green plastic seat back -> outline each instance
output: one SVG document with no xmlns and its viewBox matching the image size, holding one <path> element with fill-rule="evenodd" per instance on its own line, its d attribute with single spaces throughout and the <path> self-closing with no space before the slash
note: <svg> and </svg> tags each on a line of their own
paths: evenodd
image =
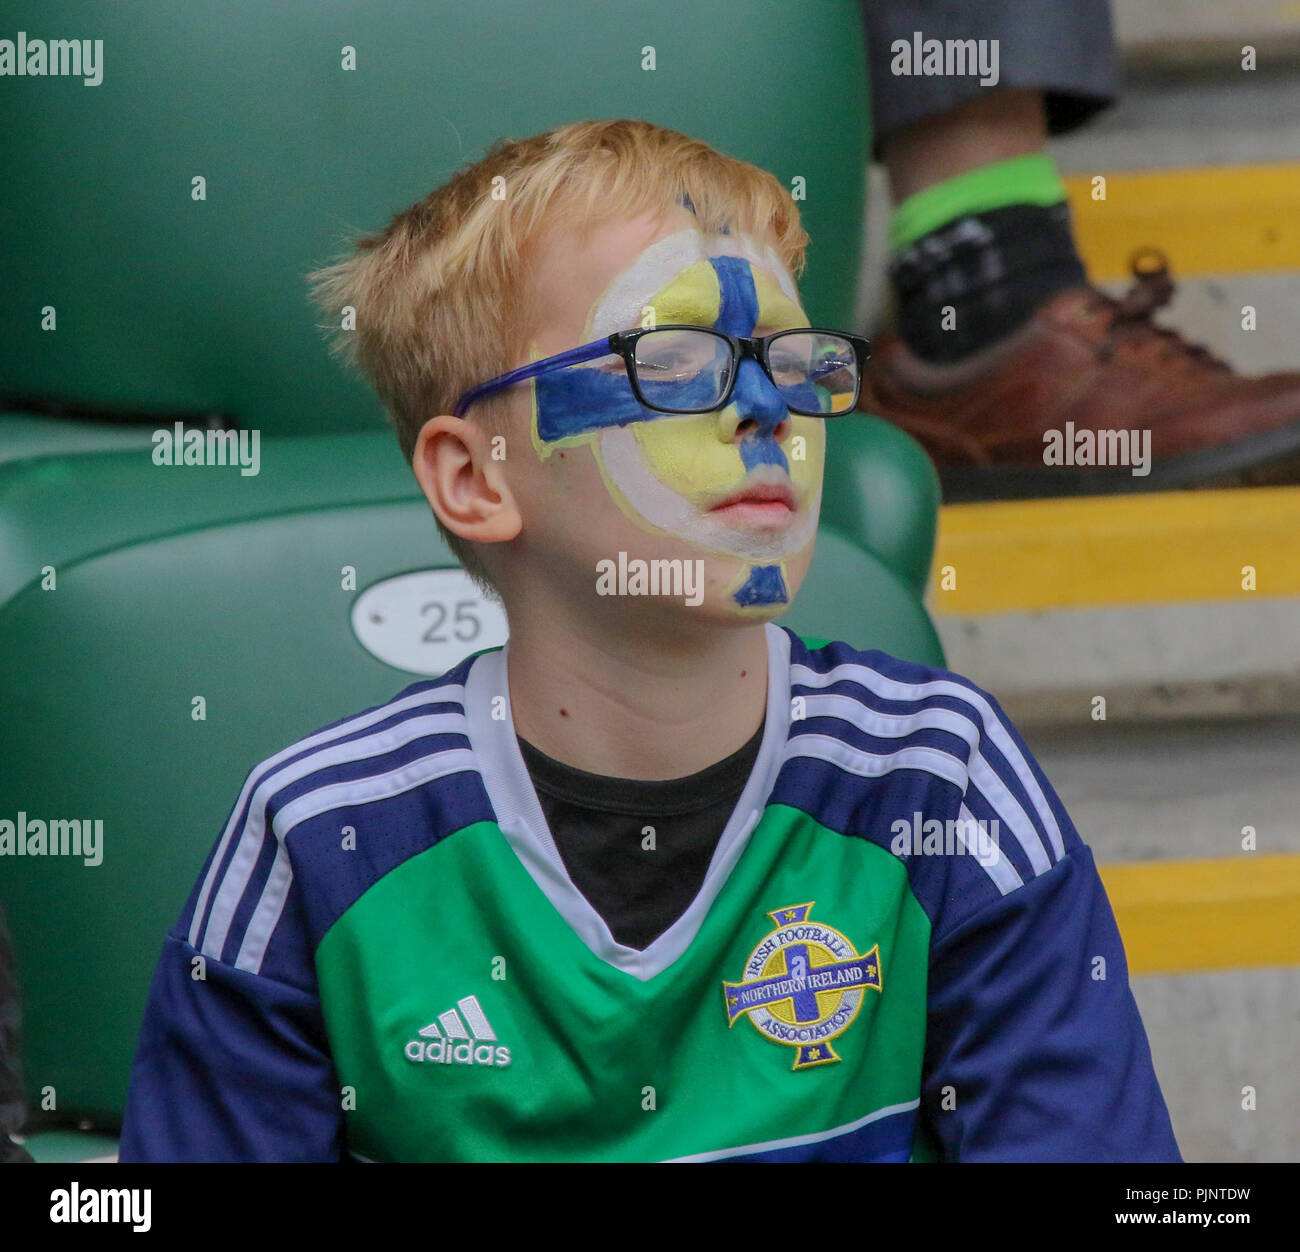
<svg viewBox="0 0 1300 1252">
<path fill-rule="evenodd" d="M 221 413 L 268 433 L 314 433 L 374 428 L 381 412 L 372 392 L 327 357 L 306 296 L 305 273 L 335 258 L 345 233 L 377 229 L 505 136 L 524 137 L 576 120 L 636 116 L 688 134 L 768 170 L 795 193 L 813 244 L 801 288 L 812 321 L 848 324 L 857 281 L 870 127 L 864 46 L 858 5 L 847 0 L 764 0 L 738 8 L 721 0 L 659 0 L 654 4 L 539 5 L 535 0 L 394 0 L 363 6 L 341 0 L 261 4 L 143 0 L 97 7 L 88 26 L 84 2 L 18 0 L 8 6 L 7 36 L 58 33 L 103 39 L 102 82 L 95 87 L 67 77 L 5 78 L 6 123 L 0 130 L 0 236 L 23 246 L 4 249 L 0 336 L 7 367 L 0 376 L 0 408 L 24 408 L 11 397 L 54 394 L 127 409 Z M 46 309 L 53 310 L 57 329 L 42 329 Z"/>
</svg>

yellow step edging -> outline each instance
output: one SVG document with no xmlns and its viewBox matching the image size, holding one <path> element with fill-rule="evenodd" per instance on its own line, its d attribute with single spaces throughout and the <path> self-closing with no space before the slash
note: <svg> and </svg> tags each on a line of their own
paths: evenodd
<svg viewBox="0 0 1300 1252">
<path fill-rule="evenodd" d="M 1098 867 L 1123 938 L 1131 974 L 1189 973 L 1242 968 L 1300 965 L 1300 855 L 1260 855 L 1244 852 L 1240 858 L 1112 864 Z"/>
<path fill-rule="evenodd" d="M 1241 490 L 1176 492 L 950 505 L 941 510 L 928 604 L 939 614 L 975 614 L 1047 609 L 1271 597 L 1300 596 L 1300 486 Z M 1254 570 L 1255 591 L 1243 588 L 1246 566 Z"/>
<path fill-rule="evenodd" d="M 1105 178 L 1105 200 L 1093 199 L 1093 174 L 1076 174 L 1065 178 L 1079 252 L 1093 281 L 1108 282 L 1129 277 L 1129 256 L 1138 246 L 1157 246 L 1168 255 L 1174 278 L 1293 270 L 1300 269 L 1300 164 L 1271 164 L 1129 172 L 1095 172 Z"/>
</svg>

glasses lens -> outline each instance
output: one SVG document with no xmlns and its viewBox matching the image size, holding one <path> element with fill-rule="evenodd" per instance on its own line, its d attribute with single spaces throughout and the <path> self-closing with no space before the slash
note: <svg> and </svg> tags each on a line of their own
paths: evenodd
<svg viewBox="0 0 1300 1252">
<path fill-rule="evenodd" d="M 792 411 L 810 415 L 836 415 L 852 410 L 857 398 L 859 369 L 856 350 L 850 340 L 830 332 L 787 332 L 769 343 L 768 361 L 772 376 Z"/>
<path fill-rule="evenodd" d="M 635 364 L 638 383 L 646 403 L 658 409 L 679 413 L 706 412 L 716 407 L 729 386 L 732 367 L 731 348 L 726 339 L 706 330 L 671 328 L 653 330 L 641 336 L 635 343 Z"/>
</svg>

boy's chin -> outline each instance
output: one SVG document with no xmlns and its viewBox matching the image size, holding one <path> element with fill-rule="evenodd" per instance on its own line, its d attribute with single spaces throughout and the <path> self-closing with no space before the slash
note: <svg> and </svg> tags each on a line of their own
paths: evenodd
<svg viewBox="0 0 1300 1252">
<path fill-rule="evenodd" d="M 672 608 L 675 615 L 686 620 L 695 616 L 699 621 L 723 628 L 759 624 L 776 620 L 789 610 L 799 589 L 801 581 L 789 584 L 783 579 L 764 580 L 757 585 L 747 577 L 738 584 L 733 577 L 708 585 L 698 603 L 689 603 L 680 598 L 673 598 Z"/>
<path fill-rule="evenodd" d="M 700 552 L 696 549 L 662 551 L 642 557 L 626 551 L 597 561 L 595 591 L 598 598 L 612 597 L 629 602 L 647 617 L 672 617 L 686 624 L 693 617 L 722 627 L 768 622 L 787 612 L 806 575 L 811 552 L 800 553 L 791 560 L 769 563 Z"/>
</svg>

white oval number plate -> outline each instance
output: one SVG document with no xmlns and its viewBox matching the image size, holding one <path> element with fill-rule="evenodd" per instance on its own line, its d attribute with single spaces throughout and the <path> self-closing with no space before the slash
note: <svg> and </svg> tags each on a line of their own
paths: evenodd
<svg viewBox="0 0 1300 1252">
<path fill-rule="evenodd" d="M 386 579 L 365 589 L 354 602 L 351 615 L 353 632 L 366 651 L 390 666 L 421 675 L 440 676 L 473 652 L 505 644 L 509 632 L 505 612 L 499 603 L 486 599 L 462 569 L 423 570 Z"/>
</svg>

